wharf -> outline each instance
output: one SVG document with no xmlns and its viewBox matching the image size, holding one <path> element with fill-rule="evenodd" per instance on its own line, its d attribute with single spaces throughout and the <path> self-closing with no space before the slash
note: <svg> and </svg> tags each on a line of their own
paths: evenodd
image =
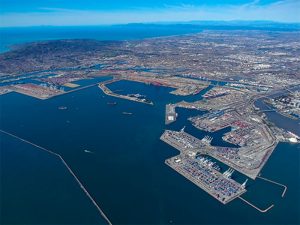
<svg viewBox="0 0 300 225">
<path fill-rule="evenodd" d="M 176 105 L 172 104 L 167 104 L 166 107 L 165 120 L 165 124 L 167 125 L 172 123 L 176 121 L 177 117 L 177 113 L 175 111 Z"/>
<path fill-rule="evenodd" d="M 187 156 L 183 156 L 179 155 L 166 160 L 165 163 L 177 172 L 196 185 L 205 191 L 210 195 L 222 203 L 226 204 L 233 200 L 241 195 L 247 191 L 244 186 L 229 178 L 224 176 L 224 175 L 215 169 L 207 165 L 198 163 L 197 160 Z"/>
<path fill-rule="evenodd" d="M 194 105 L 191 103 L 183 101 L 182 101 L 175 104 L 168 104 L 166 105 L 165 118 L 165 124 L 167 125 L 172 123 L 176 121 L 178 114 L 176 112 L 176 107 L 184 108 L 189 109 L 195 109 L 200 110 L 200 108 L 198 108 Z"/>
<path fill-rule="evenodd" d="M 213 168 L 211 164 L 196 159 L 197 154 L 210 155 L 208 154 L 212 147 L 208 143 L 203 140 L 200 140 L 186 133 L 182 130 L 179 132 L 166 130 L 160 138 L 163 141 L 180 151 L 180 154 L 174 157 L 167 159 L 165 163 L 180 174 L 192 182 L 212 196 L 224 204 L 226 204 L 232 200 L 238 197 L 246 191 L 245 186 L 238 183 L 229 177 L 220 173 L 217 169 Z"/>
<path fill-rule="evenodd" d="M 194 152 L 200 152 L 205 155 L 206 150 L 209 146 L 208 147 L 205 143 L 189 134 L 183 131 L 178 132 L 174 131 L 167 130 L 161 135 L 160 139 L 175 148 L 180 151 L 180 153 Z"/>
</svg>

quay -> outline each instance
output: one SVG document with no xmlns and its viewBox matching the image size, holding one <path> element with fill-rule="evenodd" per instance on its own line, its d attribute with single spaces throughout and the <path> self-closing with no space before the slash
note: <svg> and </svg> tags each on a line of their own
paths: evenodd
<svg viewBox="0 0 300 225">
<path fill-rule="evenodd" d="M 232 179 L 224 175 L 203 161 L 198 161 L 197 159 L 190 157 L 186 155 L 179 155 L 166 160 L 165 163 L 177 172 L 196 185 L 213 197 L 222 203 L 226 204 L 233 200 L 241 195 L 246 192 L 245 186 L 238 183 Z"/>
<path fill-rule="evenodd" d="M 59 159 L 67 169 L 69 172 L 73 177 L 77 183 L 96 208 L 101 216 L 104 218 L 109 225 L 113 225 L 112 224 L 108 218 L 98 204 L 93 198 L 81 182 L 60 154 L 54 152 L 38 145 L 31 142 L 15 135 L 0 129 L 0 132 L 26 143 L 35 147 L 52 155 L 53 155 Z"/>
<path fill-rule="evenodd" d="M 203 157 L 198 159 L 199 154 L 208 155 L 207 152 L 211 150 L 209 144 L 212 139 L 208 137 L 200 140 L 184 132 L 184 128 L 179 132 L 166 130 L 160 138 L 163 141 L 180 151 L 180 154 L 174 157 L 168 159 L 164 162 L 177 172 L 215 198 L 222 203 L 226 204 L 246 192 L 245 185 L 247 183 L 241 184 L 230 178 L 231 174 L 230 175 L 226 173 L 222 174 L 215 168 L 211 162 Z"/>
<path fill-rule="evenodd" d="M 166 125 L 171 124 L 171 123 L 176 121 L 177 115 L 177 113 L 175 111 L 176 105 L 172 104 L 167 104 L 166 107 L 165 119 L 165 123 Z"/>
<path fill-rule="evenodd" d="M 12 92 L 15 92 L 24 95 L 39 99 L 40 100 L 45 100 L 67 94 L 75 92 L 92 87 L 97 85 L 100 83 L 96 83 L 85 86 L 84 86 L 67 91 L 63 91 L 59 90 L 42 87 L 38 85 L 27 84 L 11 86 L 3 88 L 0 87 L 0 95 L 5 94 Z M 32 89 L 27 89 L 30 88 Z"/>
<path fill-rule="evenodd" d="M 65 93 L 66 94 L 78 91 L 92 87 L 98 85 L 98 83 L 93 83 L 95 84 L 89 84 L 91 85 L 84 86 L 74 89 L 70 90 Z"/>
<path fill-rule="evenodd" d="M 191 103 L 185 102 L 186 101 L 182 101 L 175 104 L 168 104 L 166 105 L 165 116 L 165 124 L 167 125 L 172 123 L 175 122 L 178 116 L 178 114 L 176 112 L 176 107 L 184 108 L 189 109 L 195 109 L 200 110 L 202 109 L 198 108 Z"/>
<path fill-rule="evenodd" d="M 179 132 L 175 131 L 167 130 L 161 135 L 160 139 L 171 146 L 180 151 L 179 155 L 170 158 L 165 161 L 166 164 L 177 172 L 196 185 L 213 197 L 225 205 L 234 199 L 239 198 L 244 202 L 262 213 L 269 211 L 269 210 L 275 206 L 273 204 L 265 209 L 261 209 L 240 196 L 246 192 L 246 184 L 247 180 L 242 184 L 239 183 L 232 179 L 231 176 L 234 170 L 231 167 L 222 174 L 219 170 L 215 162 L 208 160 L 206 156 L 212 157 L 223 162 L 222 160 L 215 156 L 212 152 L 215 151 L 215 147 L 210 145 L 211 138 L 207 137 L 201 140 L 187 133 L 183 129 Z M 284 185 L 259 176 L 257 177 L 285 188 L 284 189 L 282 195 L 283 198 L 288 187 Z"/>
<path fill-rule="evenodd" d="M 205 148 L 207 147 L 206 143 L 198 139 L 187 133 L 182 130 L 179 132 L 167 130 L 165 130 L 165 132 L 161 135 L 160 139 L 166 143 L 170 145 L 182 153 L 192 152 L 197 153 L 195 152 L 200 152 L 203 154 L 207 153 L 206 152 Z"/>
</svg>

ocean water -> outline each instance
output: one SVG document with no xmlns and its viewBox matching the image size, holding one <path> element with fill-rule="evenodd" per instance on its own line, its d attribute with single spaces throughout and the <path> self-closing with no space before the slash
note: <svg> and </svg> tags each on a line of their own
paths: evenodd
<svg viewBox="0 0 300 225">
<path fill-rule="evenodd" d="M 71 27 L 53 27 L 49 26 L 18 28 L 0 28 L 0 53 L 7 51 L 14 45 L 38 41 L 64 39 L 85 39 L 108 40 L 133 40 L 147 38 L 194 33 L 201 32 L 201 28 L 199 26 L 187 25 L 117 25 L 113 26 L 93 26 Z"/>
<path fill-rule="evenodd" d="M 0 132 L 1 148 L 0 154 L 1 170 L 1 224 L 41 224 L 41 222 L 52 224 L 106 224 L 106 222 L 98 213 L 96 209 L 58 158 L 23 142 L 19 141 L 12 137 Z"/>
<path fill-rule="evenodd" d="M 67 39 L 86 39 L 109 40 L 132 40 L 155 37 L 186 34 L 200 32 L 203 30 L 251 30 L 274 31 L 300 31 L 299 24 L 278 24 L 274 23 L 262 25 L 259 25 L 259 21 L 255 26 L 255 22 L 251 23 L 243 23 L 240 21 L 230 25 L 230 22 L 219 23 L 213 22 L 203 23 L 193 22 L 186 24 L 130 24 L 106 26 L 65 26 L 59 27 L 55 26 L 23 27 L 0 28 L 0 52 L 8 51 L 12 45 L 36 41 L 46 40 Z"/>
<path fill-rule="evenodd" d="M 186 124 L 186 131 L 199 138 L 209 135 L 214 137 L 213 144 L 227 147 L 228 143 L 221 141 L 221 135 L 228 130 L 212 133 L 203 132 L 196 129 L 187 122 L 187 117 L 203 113 L 203 112 L 180 109 L 177 122 L 168 126 L 164 125 L 165 104 L 182 100 L 193 100 L 200 99 L 201 95 L 190 97 L 180 97 L 169 94 L 172 89 L 133 82 L 123 81 L 109 85 L 114 90 L 121 90 L 125 93 L 139 93 L 144 94 L 154 102 L 154 106 L 124 100 L 104 95 L 97 86 L 44 101 L 14 93 L 0 96 L 1 108 L 1 129 L 8 131 L 62 155 L 88 190 L 99 204 L 113 224 L 299 224 L 300 199 L 299 168 L 300 150 L 299 145 L 287 144 L 279 144 L 262 171 L 262 176 L 278 181 L 288 186 L 286 196 L 281 198 L 281 188 L 261 180 L 250 181 L 245 198 L 259 207 L 265 208 L 272 204 L 276 205 L 267 214 L 259 212 L 237 199 L 227 205 L 223 205 L 170 168 L 164 163 L 165 159 L 178 154 L 177 150 L 159 140 L 160 136 L 165 129 L 179 130 Z M 67 204 L 55 221 L 74 224 L 74 220 L 84 221 L 89 213 L 93 214 L 91 207 L 81 204 L 82 211 L 76 212 L 77 219 L 67 221 L 65 216 L 73 212 L 72 205 Z M 78 184 L 70 182 L 70 187 L 60 182 L 49 180 L 49 184 L 63 189 L 62 194 L 66 191 L 75 198 L 82 194 L 78 193 Z M 0 194 L 5 195 L 7 199 L 15 195 L 15 188 L 21 186 L 25 179 L 17 178 L 9 183 L 13 188 L 8 187 Z M 15 214 L 7 214 L 5 222 L 14 221 L 12 217 L 21 213 L 24 203 L 21 198 L 14 200 Z M 63 170 L 57 164 L 51 175 L 47 175 L 44 170 L 38 169 L 34 171 L 37 177 L 51 177 Z M 6 165 L 16 165 L 11 170 L 17 170 L 22 165 L 14 164 L 14 157 L 8 157 L 4 154 Z M 1 148 L 4 153 L 13 150 L 6 141 L 1 141 Z M 26 223 L 34 223 L 37 219 L 35 214 L 29 214 Z M 33 202 L 37 201 L 41 198 L 33 192 L 27 192 Z M 44 204 L 44 209 L 55 210 L 55 200 L 50 204 Z M 246 178 L 239 173 L 235 173 L 235 178 L 242 181 Z M 41 218 L 39 224 L 53 222 L 45 218 Z M 31 163 L 40 163 L 40 158 L 33 158 Z M 61 105 L 68 106 L 67 110 L 57 110 Z M 118 102 L 114 107 L 107 102 Z M 42 180 L 36 179 L 37 185 L 41 185 Z M 131 112 L 133 115 L 125 115 L 121 112 Z M 93 224 L 92 219 L 83 224 Z M 87 153 L 83 151 L 88 150 L 93 153 Z M 85 198 L 82 202 L 89 202 Z"/>
</svg>

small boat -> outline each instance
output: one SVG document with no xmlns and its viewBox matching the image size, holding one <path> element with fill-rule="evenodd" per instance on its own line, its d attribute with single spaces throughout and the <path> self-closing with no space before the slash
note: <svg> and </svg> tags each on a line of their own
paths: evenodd
<svg viewBox="0 0 300 225">
<path fill-rule="evenodd" d="M 84 152 L 87 153 L 93 153 L 93 152 L 85 149 Z"/>
<path fill-rule="evenodd" d="M 128 112 L 122 112 L 122 114 L 127 115 L 132 115 L 134 113 Z"/>
<path fill-rule="evenodd" d="M 107 105 L 117 105 L 117 102 L 107 102 Z"/>
<path fill-rule="evenodd" d="M 59 106 L 58 109 L 61 110 L 66 110 L 68 108 L 65 106 Z"/>
</svg>

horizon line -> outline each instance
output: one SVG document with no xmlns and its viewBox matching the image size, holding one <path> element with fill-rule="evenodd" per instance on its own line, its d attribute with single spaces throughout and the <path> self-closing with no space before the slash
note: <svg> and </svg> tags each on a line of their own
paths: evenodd
<svg viewBox="0 0 300 225">
<path fill-rule="evenodd" d="M 197 22 L 200 23 L 208 22 L 212 23 L 216 23 L 220 22 L 229 24 L 232 23 L 246 23 L 244 22 L 253 23 L 258 23 L 258 22 L 274 24 L 291 25 L 299 25 L 300 27 L 300 22 L 296 21 L 292 22 L 283 21 L 269 20 L 245 20 L 239 19 L 241 20 L 200 20 L 178 21 L 166 21 L 140 22 L 120 23 L 104 24 L 106 23 L 100 24 L 102 23 L 96 24 L 84 24 L 80 25 L 76 24 L 60 25 L 53 25 L 49 24 L 49 25 L 45 24 L 37 25 L 31 25 L 9 26 L 0 26 L 1 30 L 3 28 L 23 28 L 44 27 L 101 27 L 99 26 L 105 27 L 123 25 L 121 26 L 132 25 L 196 25 L 204 25 L 202 24 L 197 24 Z M 210 24 L 210 26 L 213 26 L 213 24 Z"/>
</svg>

